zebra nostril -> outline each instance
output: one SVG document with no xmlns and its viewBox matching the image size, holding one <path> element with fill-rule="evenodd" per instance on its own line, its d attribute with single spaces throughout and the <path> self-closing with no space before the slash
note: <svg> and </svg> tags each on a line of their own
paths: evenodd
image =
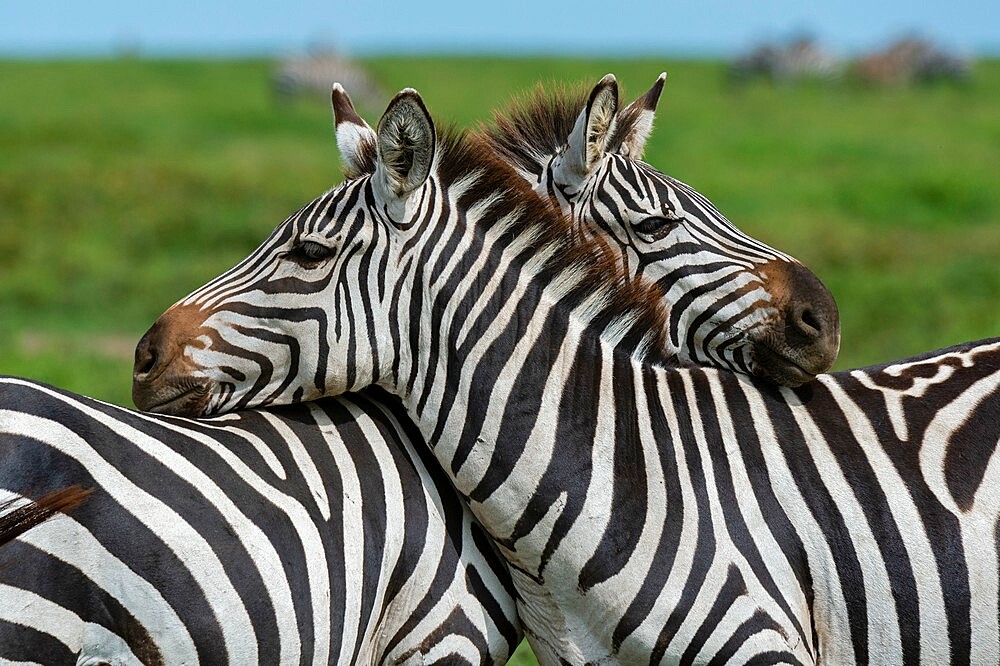
<svg viewBox="0 0 1000 666">
<path fill-rule="evenodd" d="M 809 305 L 797 305 L 792 312 L 792 323 L 795 329 L 801 334 L 812 339 L 822 336 L 822 326 L 813 311 Z"/>
<path fill-rule="evenodd" d="M 139 379 L 149 375 L 156 366 L 158 358 L 155 348 L 150 345 L 147 340 L 142 340 L 136 350 L 134 368 L 134 378 Z"/>
</svg>

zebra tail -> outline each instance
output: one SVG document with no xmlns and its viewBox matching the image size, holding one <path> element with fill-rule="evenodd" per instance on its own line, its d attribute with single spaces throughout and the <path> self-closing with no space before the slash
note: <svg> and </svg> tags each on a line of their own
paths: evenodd
<svg viewBox="0 0 1000 666">
<path fill-rule="evenodd" d="M 94 488 L 83 488 L 79 483 L 45 495 L 36 500 L 16 498 L 0 502 L 0 548 L 23 533 L 45 521 L 57 513 L 65 513 L 81 505 L 92 492 Z"/>
</svg>

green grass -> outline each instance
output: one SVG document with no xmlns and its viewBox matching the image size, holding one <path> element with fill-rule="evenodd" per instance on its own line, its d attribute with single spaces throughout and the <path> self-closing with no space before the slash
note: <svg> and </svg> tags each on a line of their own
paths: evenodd
<svg viewBox="0 0 1000 666">
<path fill-rule="evenodd" d="M 23 375 L 123 404 L 130 404 L 130 346 L 167 306 L 244 256 L 288 213 L 341 179 L 327 103 L 320 98 L 275 106 L 266 85 L 270 65 L 260 62 L 122 62 L 0 62 L 0 373 Z M 367 63 L 387 93 L 409 85 L 420 90 L 438 119 L 463 124 L 487 118 L 490 110 L 539 80 L 592 81 L 613 70 L 631 95 L 643 92 L 663 68 L 670 73 L 647 161 L 697 187 L 744 230 L 804 260 L 830 286 L 842 310 L 843 342 L 838 368 L 856 367 L 980 337 L 1000 335 L 1000 61 L 980 64 L 969 86 L 874 90 L 847 85 L 778 87 L 761 84 L 734 90 L 726 85 L 723 66 L 714 63 L 537 59 L 379 58 Z M 534 663 L 525 649 L 514 663 Z M 381 109 L 365 109 L 373 123 Z"/>
</svg>

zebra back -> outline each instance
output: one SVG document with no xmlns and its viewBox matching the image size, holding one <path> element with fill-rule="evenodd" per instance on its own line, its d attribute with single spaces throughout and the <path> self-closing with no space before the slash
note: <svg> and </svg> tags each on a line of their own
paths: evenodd
<svg viewBox="0 0 1000 666">
<path fill-rule="evenodd" d="M 0 473 L 0 501 L 20 503 L 25 488 L 39 493 L 76 484 L 94 490 L 88 500 L 68 515 L 27 530 L 0 552 L 0 658 L 55 663 L 92 657 L 127 663 L 397 663 L 410 658 L 453 659 L 467 664 L 503 663 L 519 642 L 520 630 L 504 564 L 436 466 L 427 465 L 427 448 L 414 446 L 415 429 L 403 420 L 400 406 L 384 395 L 356 396 L 270 412 L 255 411 L 199 422 L 136 413 L 22 380 L 0 379 L 0 447 L 6 463 Z M 45 509 L 68 508 L 85 494 L 74 490 L 39 501 Z"/>
</svg>

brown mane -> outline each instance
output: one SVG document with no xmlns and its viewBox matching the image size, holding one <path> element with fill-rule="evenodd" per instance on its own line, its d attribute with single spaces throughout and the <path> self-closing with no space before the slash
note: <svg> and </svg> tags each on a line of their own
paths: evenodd
<svg viewBox="0 0 1000 666">
<path fill-rule="evenodd" d="M 537 176 L 541 174 L 547 161 L 565 145 L 577 119 L 587 102 L 591 89 L 583 85 L 566 86 L 557 83 L 547 87 L 538 84 L 533 91 L 513 100 L 505 111 L 494 111 L 492 125 L 482 125 L 477 132 L 502 159 L 521 171 Z M 607 150 L 612 153 L 620 150 L 622 142 L 634 128 L 642 109 L 626 107 L 618 112 L 615 130 L 608 143 Z"/>
<path fill-rule="evenodd" d="M 475 172 L 482 174 L 462 197 L 474 202 L 493 197 L 488 218 L 501 219 L 512 213 L 517 214 L 507 233 L 513 238 L 526 233 L 536 234 L 535 252 L 548 245 L 556 249 L 542 273 L 552 277 L 569 270 L 581 272 L 583 276 L 574 292 L 577 299 L 582 299 L 600 290 L 608 292 L 607 303 L 595 320 L 595 327 L 622 319 L 634 320 L 624 341 L 637 347 L 644 338 L 650 341 L 645 355 L 650 361 L 669 362 L 670 358 L 664 356 L 666 345 L 666 316 L 659 293 L 652 285 L 629 277 L 612 251 L 601 241 L 584 239 L 575 230 L 572 220 L 547 199 L 541 198 L 513 168 L 498 155 L 494 145 L 479 135 L 459 132 L 447 127 L 438 134 L 437 173 L 443 186 L 447 187 Z"/>
</svg>

